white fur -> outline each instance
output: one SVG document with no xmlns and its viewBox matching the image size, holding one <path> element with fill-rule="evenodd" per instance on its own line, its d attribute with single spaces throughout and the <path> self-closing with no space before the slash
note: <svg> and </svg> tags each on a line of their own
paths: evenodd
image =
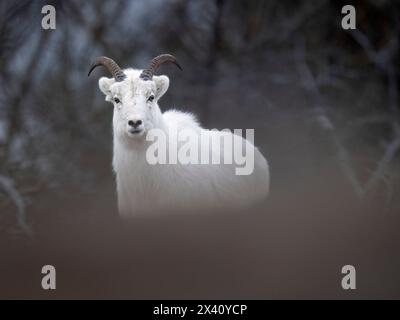
<svg viewBox="0 0 400 320">
<path fill-rule="evenodd" d="M 266 159 L 250 142 L 241 138 L 239 142 L 242 146 L 248 143 L 254 150 L 254 170 L 252 174 L 245 176 L 235 175 L 235 165 L 224 165 L 206 164 L 198 165 L 164 164 L 150 165 L 146 160 L 146 150 L 151 142 L 145 140 L 145 136 L 148 129 L 157 128 L 163 130 L 168 134 L 168 129 L 172 126 L 176 126 L 178 130 L 187 128 L 211 135 L 220 135 L 221 131 L 211 131 L 202 128 L 193 115 L 174 110 L 161 112 L 157 102 L 167 90 L 169 85 L 169 79 L 165 76 L 154 76 L 152 81 L 145 81 L 139 78 L 141 70 L 128 69 L 124 71 L 127 77 L 123 82 L 116 82 L 111 78 L 100 78 L 99 83 L 100 90 L 106 95 L 106 100 L 114 102 L 113 129 L 113 142 L 114 146 L 113 165 L 116 176 L 119 212 L 123 216 L 128 217 L 140 212 L 171 211 L 178 209 L 229 208 L 243 207 L 263 199 L 269 191 L 269 171 Z M 143 121 L 140 134 L 129 134 L 127 124 L 130 119 Z M 152 93 L 155 97 L 153 102 L 146 101 Z M 224 150 L 213 150 L 211 145 L 210 153 L 215 152 L 222 153 Z M 112 101 L 115 97 L 121 100 L 119 104 Z"/>
</svg>

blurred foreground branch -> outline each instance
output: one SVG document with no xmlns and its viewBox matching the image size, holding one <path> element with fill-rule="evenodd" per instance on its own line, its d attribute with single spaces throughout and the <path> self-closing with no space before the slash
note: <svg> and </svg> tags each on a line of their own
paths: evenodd
<svg viewBox="0 0 400 320">
<path fill-rule="evenodd" d="M 397 95 L 391 95 L 391 87 L 397 85 L 397 77 L 388 76 L 388 81 L 394 81 L 396 82 L 388 85 L 388 96 L 389 109 L 395 114 L 390 118 L 394 134 L 390 143 L 386 146 L 385 151 L 375 168 L 364 185 L 361 184 L 354 169 L 351 164 L 351 156 L 337 135 L 335 126 L 329 117 L 328 112 L 328 107 L 322 96 L 317 82 L 306 60 L 306 47 L 304 38 L 299 36 L 296 40 L 294 55 L 298 71 L 300 75 L 303 86 L 310 92 L 314 101 L 314 110 L 319 124 L 323 129 L 328 131 L 331 139 L 337 151 L 340 165 L 345 175 L 348 179 L 356 195 L 361 199 L 382 180 L 384 179 L 385 171 L 400 149 L 400 127 L 395 116 L 397 113 Z M 392 73 L 390 66 L 391 59 L 382 59 L 381 56 L 375 53 L 369 53 L 377 65 L 390 74 Z M 371 46 L 366 42 L 366 38 L 362 37 L 366 50 L 371 50 Z"/>
<path fill-rule="evenodd" d="M 17 209 L 17 222 L 19 226 L 24 232 L 30 236 L 33 234 L 31 229 L 27 223 L 26 218 L 25 202 L 23 198 L 15 187 L 12 179 L 6 176 L 0 175 L 0 186 L 13 202 Z"/>
<path fill-rule="evenodd" d="M 295 44 L 294 56 L 297 68 L 303 85 L 311 94 L 315 102 L 314 109 L 319 125 L 325 130 L 329 132 L 332 141 L 337 151 L 340 165 L 342 169 L 349 181 L 354 191 L 359 198 L 363 197 L 364 192 L 360 183 L 351 164 L 350 157 L 346 149 L 342 144 L 336 133 L 335 127 L 328 115 L 327 106 L 321 94 L 316 80 L 306 61 L 306 47 L 304 37 L 297 36 Z"/>
</svg>

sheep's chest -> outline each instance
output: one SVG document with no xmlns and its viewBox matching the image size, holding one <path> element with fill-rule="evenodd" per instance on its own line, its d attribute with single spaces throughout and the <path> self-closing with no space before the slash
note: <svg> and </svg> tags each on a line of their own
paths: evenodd
<svg viewBox="0 0 400 320">
<path fill-rule="evenodd" d="M 118 196 L 119 200 L 127 204 L 128 202 L 130 207 L 139 205 L 144 206 L 153 205 L 164 202 L 166 198 L 170 198 L 170 189 L 172 194 L 175 192 L 171 190 L 171 183 L 168 179 L 169 174 L 165 172 L 167 169 L 165 165 L 150 165 L 146 160 L 144 152 L 137 152 L 128 150 L 120 150 L 114 153 L 113 165 L 116 175 Z"/>
</svg>

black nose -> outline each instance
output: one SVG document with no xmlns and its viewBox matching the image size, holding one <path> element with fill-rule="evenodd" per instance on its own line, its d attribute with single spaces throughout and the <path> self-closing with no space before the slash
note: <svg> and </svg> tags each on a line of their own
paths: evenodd
<svg viewBox="0 0 400 320">
<path fill-rule="evenodd" d="M 128 125 L 134 128 L 136 128 L 142 124 L 142 120 L 138 120 L 134 121 L 133 120 L 129 120 L 128 123 Z"/>
</svg>

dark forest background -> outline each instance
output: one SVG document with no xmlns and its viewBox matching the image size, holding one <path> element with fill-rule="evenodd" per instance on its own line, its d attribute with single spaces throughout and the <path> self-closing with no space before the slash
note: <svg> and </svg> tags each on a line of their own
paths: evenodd
<svg viewBox="0 0 400 320">
<path fill-rule="evenodd" d="M 291 233 L 284 223 L 293 223 L 292 231 L 307 225 L 297 237 L 310 237 L 317 228 L 321 232 L 312 243 L 317 243 L 323 233 L 329 231 L 333 238 L 351 239 L 358 230 L 364 229 L 365 240 L 372 229 L 378 228 L 376 237 L 392 245 L 398 241 L 390 236 L 395 233 L 400 209 L 400 175 L 399 58 L 400 2 L 387 0 L 341 1 L 337 0 L 269 1 L 210 0 L 84 1 L 2 1 L 0 7 L 0 239 L 16 242 L 33 241 L 50 230 L 74 229 L 83 216 L 90 225 L 117 217 L 114 183 L 111 167 L 112 108 L 98 89 L 97 80 L 105 71 L 97 71 L 88 79 L 87 72 L 94 58 L 103 54 L 116 60 L 121 67 L 143 68 L 151 58 L 161 53 L 173 53 L 185 71 L 164 65 L 159 72 L 171 77 L 170 89 L 160 102 L 162 111 L 172 107 L 195 113 L 205 128 L 254 128 L 256 144 L 269 160 L 271 172 L 271 197 L 257 212 L 271 218 L 265 225 L 274 225 L 275 211 L 285 217 L 280 234 Z M 341 7 L 346 4 L 354 4 L 357 14 L 357 30 L 341 29 Z M 46 4 L 54 5 L 57 11 L 56 30 L 41 30 L 41 7 Z M 258 224 L 248 232 L 260 235 L 269 233 Z M 351 219 L 348 233 L 334 227 L 345 223 Z M 397 294 L 400 286 L 392 284 L 388 292 Z M 140 224 L 155 229 L 149 221 Z"/>
</svg>

